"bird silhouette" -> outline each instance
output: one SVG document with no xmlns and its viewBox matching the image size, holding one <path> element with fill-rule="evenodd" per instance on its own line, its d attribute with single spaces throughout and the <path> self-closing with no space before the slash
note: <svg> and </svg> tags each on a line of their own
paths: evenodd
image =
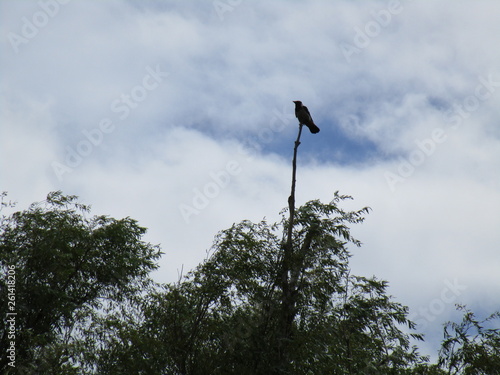
<svg viewBox="0 0 500 375">
<path fill-rule="evenodd" d="M 320 131 L 319 127 L 316 126 L 313 120 L 307 107 L 303 105 L 301 101 L 293 101 L 295 104 L 295 114 L 300 124 L 306 125 L 309 129 L 311 133 L 315 134 L 319 132 Z"/>
</svg>

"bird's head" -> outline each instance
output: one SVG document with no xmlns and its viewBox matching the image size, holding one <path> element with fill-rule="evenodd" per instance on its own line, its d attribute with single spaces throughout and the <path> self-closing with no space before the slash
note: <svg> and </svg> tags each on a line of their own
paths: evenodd
<svg viewBox="0 0 500 375">
<path fill-rule="evenodd" d="M 302 102 L 300 101 L 293 101 L 295 104 L 302 105 Z"/>
</svg>

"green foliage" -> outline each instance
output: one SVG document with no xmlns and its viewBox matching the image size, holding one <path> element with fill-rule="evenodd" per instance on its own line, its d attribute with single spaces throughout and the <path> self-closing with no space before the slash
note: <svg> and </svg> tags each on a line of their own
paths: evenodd
<svg viewBox="0 0 500 375">
<path fill-rule="evenodd" d="M 75 196 L 64 196 L 60 191 L 49 194 L 45 202 L 32 204 L 28 210 L 16 212 L 7 218 L 3 218 L 0 228 L 0 270 L 2 290 L 6 287 L 5 278 L 7 267 L 15 267 L 15 292 L 17 364 L 27 370 L 42 373 L 75 373 L 72 363 L 77 360 L 72 350 L 78 330 L 93 315 L 104 314 L 134 297 L 149 285 L 148 273 L 157 267 L 156 262 L 160 255 L 159 249 L 140 240 L 146 230 L 129 218 L 118 220 L 103 216 L 87 217 L 89 207 L 78 203 Z M 0 314 L 5 315 L 7 311 L 6 295 L 1 293 Z M 8 344 L 3 325 L 0 332 L 3 347 Z M 1 368 L 5 369 L 5 356 L 2 356 Z"/>
<path fill-rule="evenodd" d="M 438 364 L 430 364 L 410 343 L 410 339 L 423 340 L 408 317 L 408 308 L 396 302 L 387 293 L 387 282 L 376 278 L 351 275 L 349 247 L 362 245 L 350 232 L 349 225 L 362 222 L 369 209 L 347 212 L 339 208 L 340 202 L 351 197 L 336 194 L 329 204 L 311 201 L 296 209 L 289 263 L 284 267 L 285 238 L 289 224 L 284 209 L 280 223 L 242 221 L 218 233 L 205 261 L 177 282 L 169 285 L 155 285 L 149 277 L 161 253 L 158 248 L 142 241 L 145 230 L 130 218 L 118 220 L 103 216 L 89 216 L 90 208 L 77 202 L 76 197 L 54 192 L 44 201 L 0 220 L 0 314 L 7 314 L 6 292 L 8 267 L 16 267 L 16 373 L 83 375 L 159 374 L 174 375 L 262 374 L 405 375 L 496 375 L 500 366 L 500 332 L 492 325 L 500 316 L 497 312 L 481 322 L 463 306 L 464 320 L 460 323 L 447 323 Z M 1 326 L 0 333 L 2 349 L 7 345 L 6 326 Z M 2 373 L 15 373 L 6 366 L 5 355 L 0 363 Z M 291 331 L 283 335 L 284 320 L 290 323 Z M 12 206 L 1 195 L 1 206 Z"/>
<path fill-rule="evenodd" d="M 348 261 L 350 257 L 347 247 L 349 243 L 359 246 L 359 242 L 351 236 L 347 224 L 362 222 L 368 208 L 353 212 L 345 212 L 336 205 L 341 201 L 350 197 L 336 195 L 330 204 L 312 201 L 297 209 L 293 235 L 294 253 L 290 275 L 297 298 L 293 320 L 293 336 L 287 348 L 291 360 L 287 369 L 276 367 L 280 346 L 281 302 L 280 269 L 282 265 L 283 234 L 288 223 L 284 215 L 280 224 L 256 223 L 244 221 L 220 232 L 216 237 L 209 258 L 177 284 L 167 286 L 145 298 L 143 309 L 143 321 L 129 324 L 144 335 L 132 345 L 114 346 L 109 350 L 128 353 L 131 347 L 150 348 L 137 357 L 127 356 L 126 360 L 135 363 L 142 363 L 141 368 L 150 370 L 137 373 L 200 374 L 270 374 L 277 373 L 306 374 L 394 374 L 424 360 L 409 343 L 410 336 L 421 339 L 419 335 L 407 335 L 400 328 L 404 325 L 413 330 L 413 323 L 407 319 L 407 308 L 393 301 L 386 294 L 387 283 L 376 279 L 352 276 L 349 272 Z M 114 373 L 102 370 L 109 365 L 103 362 L 98 373 Z"/>
<path fill-rule="evenodd" d="M 462 322 L 459 323 L 449 322 L 445 325 L 444 332 L 444 340 L 439 355 L 439 365 L 447 371 L 447 374 L 480 375 L 491 375 L 500 374 L 500 328 L 485 328 L 489 325 L 492 326 L 495 320 L 500 319 L 500 312 L 496 312 L 485 319 L 481 321 L 477 320 L 474 314 L 464 306 L 459 305 L 456 307 L 464 313 Z"/>
</svg>

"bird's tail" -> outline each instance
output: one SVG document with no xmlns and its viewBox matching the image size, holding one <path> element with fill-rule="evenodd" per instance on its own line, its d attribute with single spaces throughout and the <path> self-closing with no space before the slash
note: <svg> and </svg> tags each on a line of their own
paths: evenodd
<svg viewBox="0 0 500 375">
<path fill-rule="evenodd" d="M 312 134 L 315 134 L 319 132 L 320 131 L 319 127 L 318 127 L 313 123 L 309 123 L 311 124 L 306 124 Z"/>
</svg>

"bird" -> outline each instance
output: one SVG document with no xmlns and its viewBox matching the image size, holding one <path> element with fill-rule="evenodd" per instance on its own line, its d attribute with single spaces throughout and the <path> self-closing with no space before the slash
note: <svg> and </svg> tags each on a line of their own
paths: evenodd
<svg viewBox="0 0 500 375">
<path fill-rule="evenodd" d="M 300 124 L 306 125 L 309 129 L 312 134 L 317 134 L 320 130 L 315 124 L 313 120 L 307 107 L 303 105 L 301 101 L 293 101 L 295 104 L 295 114 Z"/>
</svg>

